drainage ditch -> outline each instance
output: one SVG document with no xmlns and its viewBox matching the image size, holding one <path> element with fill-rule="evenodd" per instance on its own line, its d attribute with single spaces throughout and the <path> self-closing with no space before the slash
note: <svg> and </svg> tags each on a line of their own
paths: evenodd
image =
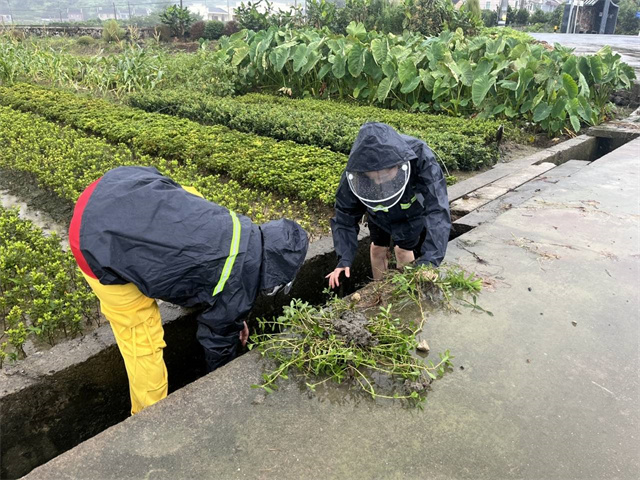
<svg viewBox="0 0 640 480">
<path fill-rule="evenodd" d="M 6 369 L 0 375 L 1 463 L 0 478 L 17 478 L 111 426 L 127 418 L 129 411 L 128 383 L 123 362 L 107 324 L 89 335 L 57 345 L 48 351 L 34 354 L 17 365 Z M 195 313 L 166 303 L 161 306 L 167 346 L 164 352 L 170 379 L 170 393 L 196 380 L 206 373 L 201 348 L 197 342 Z M 292 296 L 313 303 L 324 302 L 325 274 L 334 268 L 336 259 L 330 238 L 322 238 L 311 244 L 307 258 L 289 297 L 279 295 L 273 298 L 260 297 L 249 320 L 276 315 Z M 595 160 L 636 137 L 640 132 L 592 129 L 591 136 L 581 136 L 547 150 L 503 166 L 513 172 L 520 166 L 551 162 L 559 165 L 569 160 Z M 346 295 L 367 282 L 369 276 L 368 239 L 363 232 L 357 257 L 352 269 L 352 277 L 341 284 L 340 294 Z M 489 171 L 454 186 L 458 199 L 497 179 L 495 172 Z M 456 222 L 455 217 L 450 240 L 470 231 L 475 227 Z M 482 183 L 483 174 L 488 181 Z"/>
</svg>

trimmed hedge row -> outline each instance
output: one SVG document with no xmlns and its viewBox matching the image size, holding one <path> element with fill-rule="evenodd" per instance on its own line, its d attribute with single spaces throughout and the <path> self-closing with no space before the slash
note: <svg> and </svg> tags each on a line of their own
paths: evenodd
<svg viewBox="0 0 640 480">
<path fill-rule="evenodd" d="M 288 196 L 305 200 L 316 200 L 332 205 L 339 180 L 347 159 L 345 155 L 324 149 L 234 131 L 222 126 L 203 126 L 198 123 L 172 116 L 146 112 L 129 107 L 116 105 L 100 99 L 82 97 L 65 91 L 24 84 L 18 84 L 11 87 L 0 87 L 0 103 L 20 110 L 37 113 L 45 117 L 106 138 L 111 143 L 126 143 L 136 155 L 147 154 L 184 162 L 191 159 L 201 170 L 222 173 L 244 184 L 281 193 Z"/>
<path fill-rule="evenodd" d="M 422 139 L 436 152 L 445 166 L 450 169 L 472 170 L 495 164 L 499 156 L 496 140 L 496 135 L 501 123 L 490 120 L 472 120 L 439 115 L 417 114 L 322 100 L 297 100 L 261 94 L 251 94 L 234 98 L 212 97 L 188 91 L 164 90 L 130 95 L 126 100 L 130 105 L 151 112 L 160 112 L 187 118 L 206 124 L 219 124 L 238 130 L 321 147 L 348 154 L 362 124 L 368 121 L 379 121 L 391 125 L 400 132 Z M 509 135 L 515 131 L 509 127 Z"/>
<path fill-rule="evenodd" d="M 306 228 L 311 228 L 311 218 L 306 205 L 278 199 L 271 194 L 245 188 L 236 181 L 223 179 L 219 176 L 205 174 L 191 161 L 182 162 L 135 154 L 125 144 L 111 145 L 105 140 L 84 134 L 69 127 L 62 127 L 33 114 L 19 112 L 8 107 L 0 107 L 0 167 L 9 170 L 28 173 L 36 178 L 40 186 L 71 202 L 75 202 L 84 188 L 109 170 L 118 166 L 135 165 L 152 166 L 181 184 L 195 187 L 208 199 L 249 217 L 256 222 L 263 222 L 285 216 L 296 220 Z"/>
<path fill-rule="evenodd" d="M 17 209 L 6 210 L 0 206 L 0 300 L 0 319 L 2 326 L 0 337 L 0 368 L 6 358 L 13 361 L 26 355 L 24 345 L 28 338 L 38 338 L 52 345 L 62 336 L 74 336 L 80 333 L 85 325 L 98 321 L 97 300 L 80 274 L 72 254 L 62 250 L 59 237 L 55 234 L 46 235 L 30 221 L 19 218 Z"/>
</svg>

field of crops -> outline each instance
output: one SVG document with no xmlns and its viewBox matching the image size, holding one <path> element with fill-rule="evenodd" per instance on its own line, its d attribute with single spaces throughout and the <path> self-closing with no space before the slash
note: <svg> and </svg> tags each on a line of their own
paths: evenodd
<svg viewBox="0 0 640 480">
<path fill-rule="evenodd" d="M 445 170 L 476 170 L 490 167 L 500 159 L 499 140 L 521 141 L 527 135 L 566 132 L 603 121 L 611 113 L 608 99 L 612 90 L 629 86 L 634 73 L 609 50 L 579 59 L 563 48 L 552 49 L 497 34 L 467 38 L 460 33 L 444 32 L 434 39 L 407 33 L 401 36 L 365 31 L 361 25 L 351 24 L 344 36 L 317 29 L 246 31 L 222 39 L 216 49 L 204 44 L 196 53 L 171 54 L 156 45 L 123 44 L 115 54 L 78 55 L 66 49 L 71 41 L 14 40 L 0 35 L 0 174 L 31 182 L 70 208 L 84 188 L 112 168 L 127 165 L 151 165 L 183 185 L 195 186 L 205 197 L 260 223 L 285 216 L 296 220 L 314 236 L 327 233 L 334 195 L 359 127 L 368 120 L 388 123 L 402 133 L 421 138 L 431 146 Z M 78 275 L 72 256 L 63 250 L 57 238 L 46 235 L 12 211 L 0 209 L 0 312 L 4 332 L 0 339 L 0 361 L 24 356 L 26 339 L 52 344 L 63 337 L 76 335 L 97 319 L 96 300 Z M 60 51 L 50 45 L 65 45 Z"/>
</svg>

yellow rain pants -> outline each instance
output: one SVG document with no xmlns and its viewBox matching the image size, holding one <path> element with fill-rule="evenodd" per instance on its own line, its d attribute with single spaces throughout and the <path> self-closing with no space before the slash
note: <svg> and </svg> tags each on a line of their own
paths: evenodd
<svg viewBox="0 0 640 480">
<path fill-rule="evenodd" d="M 114 335 L 123 358 L 128 377 L 132 407 L 131 411 L 132 415 L 166 397 L 168 392 L 168 376 L 163 357 L 163 348 L 166 347 L 159 309 L 155 300 L 147 297 L 133 284 L 117 285 L 103 285 L 97 280 L 82 273 L 100 301 L 101 310 L 111 325 Z M 187 192 L 203 197 L 194 187 L 183 187 Z"/>
<path fill-rule="evenodd" d="M 134 284 L 116 285 L 102 285 L 98 280 L 83 274 L 89 284 L 100 301 L 101 311 L 110 323 L 118 346 L 124 360 L 129 382 L 132 407 L 131 411 L 132 415 L 166 397 L 168 390 L 168 380 L 167 371 L 163 358 L 163 348 L 166 346 L 160 313 L 156 301 L 143 295 Z"/>
</svg>

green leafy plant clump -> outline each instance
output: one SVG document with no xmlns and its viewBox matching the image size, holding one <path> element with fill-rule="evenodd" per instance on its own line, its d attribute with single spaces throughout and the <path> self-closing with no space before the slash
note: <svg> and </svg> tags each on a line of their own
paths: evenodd
<svg viewBox="0 0 640 480">
<path fill-rule="evenodd" d="M 455 309 L 453 302 L 457 300 L 488 313 L 477 306 L 476 297 L 481 288 L 482 281 L 473 275 L 464 273 L 459 267 L 451 266 L 439 268 L 425 267 L 407 268 L 401 273 L 390 274 L 383 281 L 372 284 L 360 292 L 343 299 L 333 295 L 325 305 L 316 308 L 300 300 L 293 300 L 280 317 L 272 320 L 259 319 L 259 329 L 263 332 L 252 334 L 250 348 L 257 348 L 262 355 L 274 359 L 278 366 L 263 375 L 263 384 L 253 386 L 271 393 L 277 387 L 279 379 L 287 379 L 290 371 L 296 371 L 311 390 L 328 381 L 348 382 L 375 398 L 407 399 L 419 406 L 424 401 L 431 381 L 445 374 L 453 358 L 448 350 L 440 354 L 437 362 L 425 361 L 414 353 L 419 345 L 416 337 L 424 326 L 428 309 L 440 307 Z M 396 315 L 402 312 L 411 320 L 401 320 Z M 473 304 L 464 299 L 465 294 L 473 297 Z M 384 385 L 376 383 L 381 375 L 384 379 Z"/>
<path fill-rule="evenodd" d="M 17 210 L 0 208 L 0 319 L 3 333 L 0 337 L 0 368 L 5 358 L 14 361 L 26 355 L 24 345 L 28 338 L 35 338 L 54 345 L 60 337 L 72 337 L 80 333 L 85 325 L 99 321 L 97 300 L 80 274 L 72 254 L 62 250 L 59 238 L 54 234 L 46 235 L 31 222 L 20 218 Z"/>
<path fill-rule="evenodd" d="M 187 120 L 113 104 L 104 100 L 84 97 L 63 91 L 24 84 L 18 84 L 11 87 L 0 87 L 0 103 L 24 111 L 37 113 L 47 118 L 103 137 L 110 142 L 127 144 L 135 155 L 152 155 L 184 163 L 191 160 L 201 172 L 223 174 L 245 185 L 281 194 L 304 201 L 311 200 L 331 204 L 347 159 L 345 155 L 325 149 L 234 131 L 222 126 L 206 126 Z"/>
<path fill-rule="evenodd" d="M 109 170 L 121 166 L 135 165 L 152 166 L 182 185 L 195 187 L 206 198 L 244 215 L 259 223 L 285 216 L 296 220 L 312 233 L 317 227 L 306 204 L 279 198 L 270 193 L 244 187 L 237 182 L 204 172 L 191 161 L 180 162 L 144 155 L 134 155 L 128 147 L 122 144 L 112 145 L 104 140 L 53 123 L 33 114 L 20 112 L 7 107 L 0 107 L 0 167 L 9 171 L 26 173 L 36 179 L 40 187 L 53 193 L 72 204 L 86 187 Z"/>
<path fill-rule="evenodd" d="M 160 112 L 179 116 L 207 124 L 221 124 L 233 129 L 316 146 L 329 148 L 334 151 L 348 154 L 362 124 L 368 121 L 378 121 L 390 124 L 402 133 L 414 136 L 425 141 L 448 169 L 472 170 L 497 163 L 499 154 L 496 141 L 496 135 L 501 123 L 493 120 L 472 120 L 441 115 L 415 114 L 347 103 L 309 99 L 299 100 L 260 94 L 251 94 L 234 98 L 221 98 L 183 90 L 163 90 L 130 95 L 126 100 L 130 105 L 151 112 Z M 506 136 L 517 137 L 515 129 L 507 124 Z"/>
<path fill-rule="evenodd" d="M 551 49 L 503 35 L 465 37 L 461 30 L 442 32 L 437 38 L 406 32 L 401 36 L 366 31 L 364 24 L 352 22 L 347 28 L 347 35 L 336 35 L 324 30 L 271 28 L 256 33 L 246 30 L 222 39 L 216 55 L 237 68 L 240 88 L 286 89 L 296 96 L 352 98 L 364 103 L 414 111 L 446 113 L 453 116 L 498 117 L 528 122 L 553 135 L 570 128 L 577 132 L 583 123 L 590 125 L 602 122 L 610 112 L 609 97 L 613 91 L 630 87 L 635 75 L 633 69 L 607 46 L 593 55 L 577 57 L 568 49 L 557 44 Z"/>
</svg>

